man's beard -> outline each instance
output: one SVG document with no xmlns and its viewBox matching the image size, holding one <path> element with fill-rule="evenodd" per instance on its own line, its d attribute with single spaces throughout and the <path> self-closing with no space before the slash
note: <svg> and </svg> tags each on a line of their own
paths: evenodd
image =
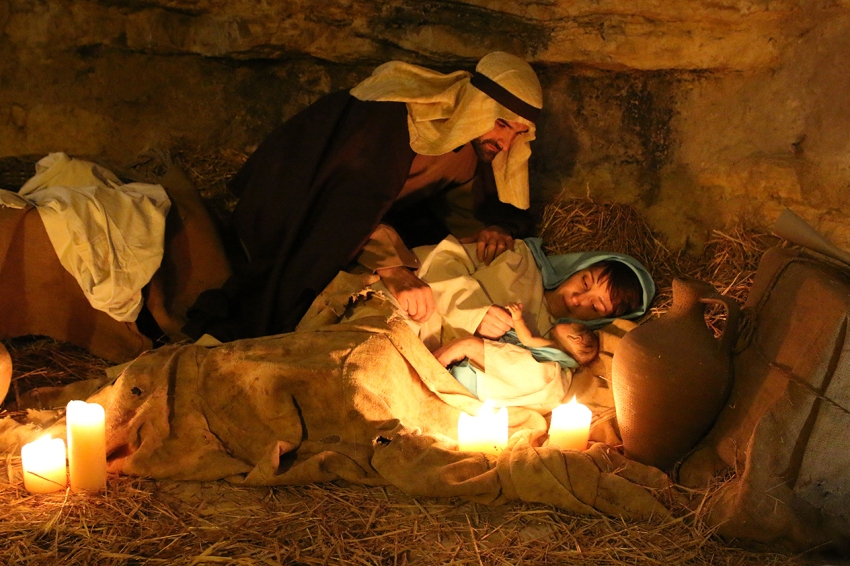
<svg viewBox="0 0 850 566">
<path fill-rule="evenodd" d="M 491 163 L 501 150 L 501 147 L 495 142 L 491 140 L 481 140 L 481 138 L 472 139 L 472 144 L 475 152 L 479 160 L 486 163 Z"/>
</svg>

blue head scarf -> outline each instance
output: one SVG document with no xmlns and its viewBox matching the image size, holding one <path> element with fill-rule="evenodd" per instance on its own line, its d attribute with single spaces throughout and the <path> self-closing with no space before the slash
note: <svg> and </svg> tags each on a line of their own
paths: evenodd
<svg viewBox="0 0 850 566">
<path fill-rule="evenodd" d="M 542 240 L 538 238 L 527 238 L 523 241 L 528 245 L 542 275 L 544 289 L 551 290 L 556 288 L 574 274 L 595 264 L 602 261 L 619 261 L 630 267 L 636 275 L 643 290 L 641 307 L 620 317 L 602 318 L 588 321 L 566 318 L 559 319 L 556 323 L 578 322 L 596 330 L 608 324 L 617 318 L 634 319 L 640 317 L 648 310 L 650 303 L 655 296 L 656 288 L 651 276 L 644 266 L 634 258 L 627 255 L 610 252 L 582 252 L 547 256 L 542 249 Z"/>
</svg>

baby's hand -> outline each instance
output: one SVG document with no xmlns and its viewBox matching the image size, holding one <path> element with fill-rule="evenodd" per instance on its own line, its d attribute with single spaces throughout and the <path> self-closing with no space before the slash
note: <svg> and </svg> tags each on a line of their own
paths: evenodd
<svg viewBox="0 0 850 566">
<path fill-rule="evenodd" d="M 516 302 L 510 302 L 505 307 L 514 319 L 521 318 L 523 309 L 522 303 Z"/>
</svg>

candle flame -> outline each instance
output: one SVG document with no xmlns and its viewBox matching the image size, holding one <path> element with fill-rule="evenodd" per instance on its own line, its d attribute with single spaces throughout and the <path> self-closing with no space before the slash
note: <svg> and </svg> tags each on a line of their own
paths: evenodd
<svg viewBox="0 0 850 566">
<path fill-rule="evenodd" d="M 484 401 L 478 412 L 476 416 L 487 415 L 492 415 L 496 413 L 496 409 L 495 404 L 489 399 Z"/>
</svg>

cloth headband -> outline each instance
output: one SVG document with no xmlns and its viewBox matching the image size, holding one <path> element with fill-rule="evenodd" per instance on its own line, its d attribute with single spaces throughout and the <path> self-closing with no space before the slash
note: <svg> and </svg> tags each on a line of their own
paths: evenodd
<svg viewBox="0 0 850 566">
<path fill-rule="evenodd" d="M 478 72 L 474 72 L 471 79 L 471 84 L 492 98 L 497 102 L 509 110 L 522 117 L 532 122 L 536 122 L 541 110 L 531 105 L 520 99 L 503 87 L 488 77 Z"/>
</svg>

